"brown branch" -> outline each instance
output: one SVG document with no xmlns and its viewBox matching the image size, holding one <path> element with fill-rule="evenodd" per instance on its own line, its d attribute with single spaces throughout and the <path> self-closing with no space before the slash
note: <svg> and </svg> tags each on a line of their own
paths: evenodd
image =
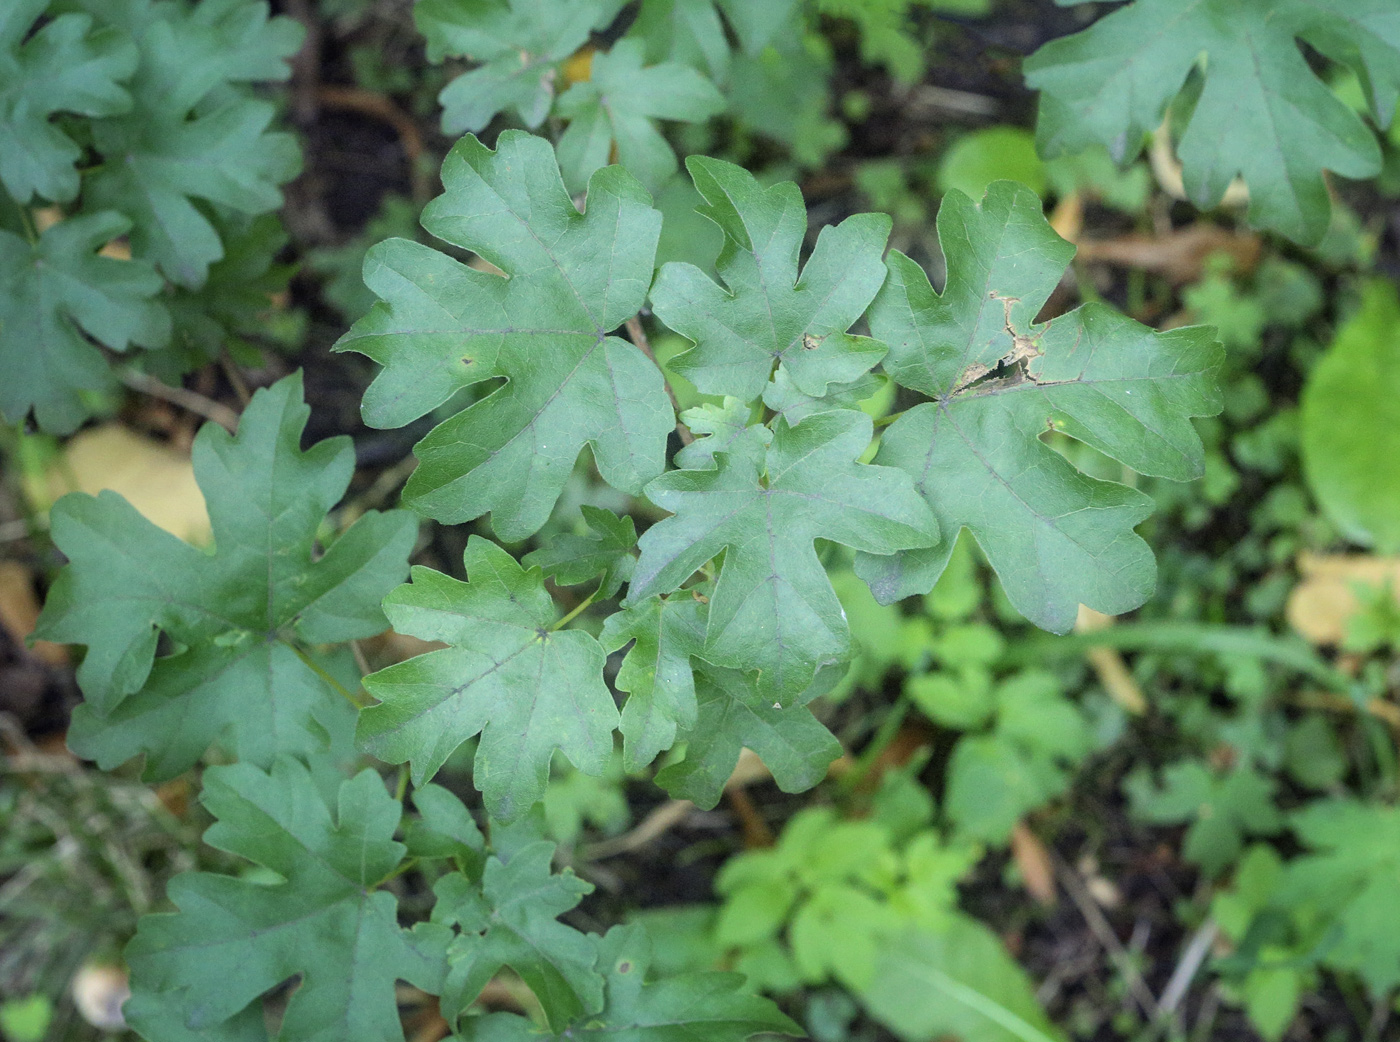
<svg viewBox="0 0 1400 1042">
<path fill-rule="evenodd" d="M 231 433 L 236 433 L 239 417 L 233 409 L 196 392 L 180 387 L 172 387 L 145 373 L 134 369 L 120 370 L 120 378 L 125 385 L 137 391 L 169 402 L 221 425 Z"/>
</svg>

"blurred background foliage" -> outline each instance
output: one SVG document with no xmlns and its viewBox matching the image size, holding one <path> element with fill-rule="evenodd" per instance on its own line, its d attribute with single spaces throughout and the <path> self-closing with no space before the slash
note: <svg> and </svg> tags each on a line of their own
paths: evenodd
<svg viewBox="0 0 1400 1042">
<path fill-rule="evenodd" d="M 535 828 L 560 844 L 559 859 L 599 887 L 574 915 L 590 928 L 634 918 L 654 932 L 659 968 L 732 966 L 774 997 L 820 1042 L 885 1039 L 1367 1039 L 1396 1037 L 1400 942 L 1400 810 L 1396 810 L 1400 654 L 1400 130 L 1380 136 L 1385 169 L 1368 182 L 1331 178 L 1332 224 L 1311 247 L 1250 229 L 1238 197 L 1207 213 L 1186 203 L 1169 136 L 1120 169 L 1103 148 L 1042 160 L 1020 61 L 1044 43 L 1086 27 L 1110 5 L 1024 0 L 581 0 L 565 20 L 547 3 L 432 0 L 285 0 L 273 7 L 307 30 L 287 85 L 249 87 L 297 137 L 304 160 L 277 214 L 240 214 L 200 202 L 224 249 L 201 286 L 169 278 L 161 299 L 177 332 L 165 347 L 111 358 L 116 380 L 82 393 L 83 429 L 71 438 L 14 425 L 0 435 L 0 1035 L 11 1042 L 92 1038 L 119 1027 L 120 949 L 175 871 L 220 866 L 187 779 L 153 792 L 130 776 L 97 774 L 62 749 L 66 715 L 76 700 L 67 651 L 24 642 L 58 557 L 45 536 L 46 509 L 64 490 L 117 488 L 182 538 L 208 542 L 208 522 L 187 466 L 197 423 L 231 417 L 244 391 L 302 366 L 314 410 L 308 437 L 353 434 L 359 471 L 336 525 L 393 500 L 431 418 L 399 431 L 370 431 L 358 417 L 370 363 L 327 348 L 374 301 L 358 277 L 366 248 L 387 236 L 426 237 L 416 222 L 454 137 L 523 126 L 556 139 L 573 189 L 598 165 L 620 158 L 647 182 L 667 220 L 659 258 L 712 266 L 719 242 L 677 160 L 698 152 L 744 164 L 766 182 L 797 179 L 815 231 L 863 209 L 893 215 L 892 245 L 940 271 L 933 221 L 942 193 L 1014 178 L 1043 195 L 1052 224 L 1079 252 L 1044 317 L 1099 299 L 1156 328 L 1211 323 L 1227 346 L 1223 414 L 1196 423 L 1207 447 L 1206 478 L 1191 485 L 1144 479 L 1053 431 L 1046 440 L 1091 475 L 1139 483 L 1159 504 L 1143 531 L 1161 562 L 1157 596 L 1128 620 L 1083 613 L 1075 636 L 1050 638 L 1017 616 L 966 533 L 938 586 L 924 599 L 880 607 L 834 545 L 823 550 L 860 650 L 819 711 L 848 752 L 816 791 L 786 797 L 745 759 L 719 810 L 701 813 L 615 766 L 600 780 L 559 764 Z M 578 506 L 602 506 L 649 524 L 656 512 L 605 487 L 584 460 L 536 546 L 582 534 Z M 415 560 L 451 572 L 470 530 L 424 523 Z M 414 640 L 390 634 L 358 649 L 376 667 L 416 653 Z M 854 391 L 877 420 L 901 408 L 893 387 L 876 379 Z M 630 100 L 629 115 L 586 137 L 605 90 Z M 462 11 L 522 34 L 493 50 L 462 21 Z M 670 62 L 690 70 L 687 90 L 655 89 L 647 70 Z M 650 320 L 651 343 L 664 366 L 686 343 Z M 1328 72 L 1336 98 L 1365 110 L 1357 77 Z M 439 780 L 467 791 L 470 745 Z M 716 404 L 672 374 L 680 406 Z M 886 942 L 913 922 L 924 940 L 907 950 Z M 399 897 L 410 910 L 427 886 L 409 873 Z M 30 208 L 37 224 L 70 217 L 74 207 Z M 348 653 L 326 663 L 356 684 L 360 672 Z M 505 979 L 492 1001 L 520 1003 L 519 983 Z M 429 1016 L 413 1038 L 441 1037 Z"/>
</svg>

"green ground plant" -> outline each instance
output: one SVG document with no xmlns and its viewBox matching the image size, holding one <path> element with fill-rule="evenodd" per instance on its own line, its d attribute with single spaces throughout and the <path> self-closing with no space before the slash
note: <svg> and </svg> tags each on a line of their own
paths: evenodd
<svg viewBox="0 0 1400 1042">
<path fill-rule="evenodd" d="M 214 541 L 198 549 L 159 529 L 116 493 L 66 495 L 48 512 L 49 537 L 67 561 L 52 583 L 35 637 L 84 647 L 68 746 L 81 757 L 154 783 L 194 775 L 209 825 L 199 861 L 171 857 L 166 910 L 142 915 L 128 946 L 127 1024 L 148 1040 L 403 1040 L 397 984 L 435 996 L 454 1037 L 492 1042 L 543 1037 L 662 1042 L 827 1031 L 840 1040 L 859 1012 L 907 1042 L 1063 1039 L 999 934 L 963 907 L 959 885 L 1070 794 L 1077 771 L 1125 740 L 1132 712 L 1088 687 L 1075 656 L 1089 643 L 1132 651 L 1138 679 L 1157 678 L 1173 743 L 1122 772 L 1135 821 L 1183 828 L 1181 851 L 1208 887 L 1192 912 L 1231 945 L 1211 968 L 1265 1038 L 1284 1038 L 1308 989 L 1334 978 L 1383 1004 L 1400 980 L 1395 742 L 1365 707 L 1387 693 L 1396 624 L 1379 597 L 1355 625 L 1360 668 L 1345 674 L 1303 644 L 1231 622 L 1279 615 L 1286 561 L 1333 530 L 1309 509 L 1303 469 L 1331 521 L 1352 539 L 1393 549 L 1393 519 L 1357 427 L 1325 422 L 1339 398 L 1384 394 L 1383 332 L 1396 317 L 1394 290 L 1376 281 L 1314 369 L 1322 289 L 1301 264 L 1276 258 L 1245 274 L 1216 264 L 1181 296 L 1190 313 L 1161 331 L 1096 298 L 1040 319 L 1075 258 L 1031 186 L 984 175 L 1009 150 L 1037 188 L 1066 198 L 1086 189 L 1128 215 L 1145 213 L 1146 173 L 1114 171 L 1170 113 L 1190 198 L 1213 207 L 1241 174 L 1256 224 L 1345 256 L 1322 172 L 1369 178 L 1381 170 L 1375 132 L 1308 67 L 1295 40 L 1354 72 L 1377 128 L 1393 115 L 1400 28 L 1384 3 L 1245 5 L 1233 23 L 1207 5 L 1136 0 L 1027 60 L 1028 82 L 1042 91 L 1038 160 L 1023 132 L 969 134 L 915 176 L 940 188 L 935 250 L 890 250 L 891 216 L 859 212 L 814 229 L 793 172 L 816 165 L 847 133 L 830 112 L 831 23 L 854 26 L 862 58 L 910 84 L 922 73 L 922 8 L 975 16 L 986 4 L 671 0 L 606 0 L 420 0 L 413 12 L 431 63 L 453 62 L 442 103 L 442 192 L 424 207 L 394 202 L 363 241 L 312 258 L 351 324 L 333 347 L 376 366 L 361 412 L 373 430 L 423 429 L 397 510 L 346 509 L 356 452 L 344 435 L 302 447 L 311 410 L 298 372 L 252 394 L 233 433 L 207 423 L 191 450 Z M 63 434 L 104 410 L 128 364 L 170 380 L 257 336 L 254 304 L 287 280 L 274 210 L 300 159 L 249 83 L 284 78 L 301 30 L 252 0 L 22 0 L 0 15 L 0 346 L 3 418 Z M 787 820 L 774 846 L 729 858 L 714 881 L 720 904 L 585 929 L 573 914 L 594 887 L 555 858 L 591 825 L 622 828 L 624 777 L 649 778 L 671 798 L 715 808 L 747 748 L 786 794 L 815 789 L 856 743 L 852 773 Z M 1153 554 L 1154 527 L 1201 531 L 1253 472 L 1279 479 L 1233 547 Z M 1273 414 L 1251 364 L 1269 330 L 1290 338 L 1306 384 L 1301 411 Z M 1317 134 L 1262 140 L 1223 133 L 1222 91 L 1254 105 L 1253 128 L 1301 112 Z M 927 754 L 889 771 L 874 765 L 910 719 L 943 736 L 934 794 Z M 411 565 L 422 520 L 460 529 L 461 571 Z M 436 647 L 368 674 L 356 642 L 392 629 Z M 858 735 L 834 733 L 832 706 L 890 690 Z M 1142 621 L 1063 640 L 1085 607 L 1113 616 L 1144 607 Z M 1345 722 L 1290 697 L 1302 675 L 1351 707 Z M 904 168 L 854 179 L 865 195 L 908 203 Z M 501 977 L 518 983 L 516 1009 L 488 1011 L 478 1000 Z M 760 138 L 787 148 L 780 167 L 747 169 Z M 1160 1008 L 1131 1025 L 1156 1038 L 1174 1028 Z M 1242 609 L 1223 607 L 1244 574 L 1256 580 Z M 43 840 L 6 838 L 7 864 Z"/>
</svg>

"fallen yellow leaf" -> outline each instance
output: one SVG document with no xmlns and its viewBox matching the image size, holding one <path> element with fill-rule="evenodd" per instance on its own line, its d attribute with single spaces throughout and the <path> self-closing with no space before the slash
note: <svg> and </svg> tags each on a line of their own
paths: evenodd
<svg viewBox="0 0 1400 1042">
<path fill-rule="evenodd" d="M 1319 555 L 1305 552 L 1299 556 L 1298 565 L 1302 579 L 1289 596 L 1286 611 L 1287 619 L 1294 629 L 1314 645 L 1339 644 L 1345 637 L 1349 621 L 1360 609 L 1354 586 L 1382 587 L 1389 583 L 1400 600 L 1400 557 L 1384 557 L 1372 555 Z"/>
<path fill-rule="evenodd" d="M 206 544 L 212 535 L 204 499 L 196 483 L 190 458 L 168 446 L 136 433 L 119 424 L 111 423 L 81 431 L 65 445 L 62 461 L 49 470 L 49 490 L 53 498 L 74 490 L 94 495 L 103 490 L 119 492 L 150 521 L 189 543 Z"/>
</svg>

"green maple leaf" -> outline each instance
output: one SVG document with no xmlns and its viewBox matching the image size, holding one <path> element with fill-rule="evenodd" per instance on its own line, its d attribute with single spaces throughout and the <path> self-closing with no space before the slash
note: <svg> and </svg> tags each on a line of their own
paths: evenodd
<svg viewBox="0 0 1400 1042">
<path fill-rule="evenodd" d="M 461 875 L 449 875 L 436 884 L 433 923 L 459 926 L 460 934 L 447 949 L 448 969 L 443 988 L 443 1015 L 454 1022 L 502 967 L 511 967 L 530 987 L 542 1005 L 551 1024 L 561 1027 L 574 1017 L 597 1012 L 603 1005 L 603 979 L 594 969 L 597 953 L 592 939 L 555 919 L 576 906 L 594 887 L 568 870 L 558 875 L 550 873 L 554 844 L 542 842 L 525 846 L 504 862 L 496 855 L 488 859 L 479 888 Z"/>
<path fill-rule="evenodd" d="M 110 211 L 72 217 L 50 226 L 34 245 L 9 232 L 0 229 L 0 365 L 6 376 L 0 383 L 0 412 L 8 423 L 19 423 L 31 409 L 42 429 L 63 433 L 74 430 L 88 414 L 79 392 L 107 388 L 112 382 L 106 361 L 84 332 L 112 350 L 125 351 L 132 345 L 160 348 L 170 336 L 170 317 L 154 298 L 164 284 L 149 263 L 96 256 L 96 251 L 131 227 L 128 220 Z"/>
<path fill-rule="evenodd" d="M 370 753 L 392 763 L 410 762 L 415 785 L 429 779 L 462 742 L 480 732 L 473 777 L 493 818 L 509 822 L 528 810 L 545 792 L 553 750 L 560 748 L 579 769 L 597 776 L 606 768 L 619 715 L 601 676 L 605 654 L 595 638 L 579 630 L 550 631 L 557 614 L 538 569 L 525 570 L 507 552 L 482 537 L 471 536 L 464 555 L 467 583 L 425 567 L 414 567 L 411 582 L 387 596 L 383 606 L 396 631 L 453 645 L 391 666 L 365 678 L 365 688 L 382 702 L 361 712 L 357 739 Z"/>
<path fill-rule="evenodd" d="M 1178 147 L 1186 189 L 1198 207 L 1216 206 L 1234 176 L 1241 175 L 1250 189 L 1250 220 L 1302 242 L 1317 242 L 1328 227 L 1330 204 L 1322 172 L 1328 169 L 1349 178 L 1369 178 L 1381 170 L 1381 155 L 1373 131 L 1314 74 L 1298 44 L 1300 39 L 1356 69 L 1369 90 L 1373 114 L 1382 127 L 1391 122 L 1400 77 L 1400 32 L 1390 0 L 1139 0 L 1105 16 L 1085 31 L 1047 44 L 1025 62 L 1028 85 L 1043 92 L 1037 134 L 1043 155 L 1073 154 L 1100 142 L 1122 163 L 1138 155 L 1145 134 L 1157 127 L 1193 67 L 1202 68 L 1203 87 Z"/>
<path fill-rule="evenodd" d="M 453 135 L 482 130 L 496 114 L 508 108 L 515 111 L 528 128 L 539 127 L 552 106 L 559 63 L 588 41 L 591 30 L 604 28 L 621 6 L 618 0 L 422 0 L 414 6 L 414 21 L 427 40 L 429 61 L 440 62 L 447 56 L 464 56 L 482 64 L 452 80 L 440 93 L 443 132 Z"/>
<path fill-rule="evenodd" d="M 844 410 L 813 414 L 794 427 L 778 420 L 768 447 L 757 436 L 734 441 L 729 451 L 717 453 L 715 470 L 674 470 L 647 485 L 646 496 L 675 515 L 653 526 L 640 538 L 640 556 L 628 594 L 630 603 L 675 589 L 723 550 L 727 550 L 709 606 L 704 657 L 718 665 L 758 671 L 758 689 L 769 702 L 787 700 L 808 686 L 820 665 L 844 660 L 850 649 L 850 635 L 840 604 L 813 546 L 818 536 L 879 555 L 936 542 L 938 529 L 908 476 L 892 469 L 855 463 L 871 439 L 872 423 L 866 414 Z"/>
<path fill-rule="evenodd" d="M 806 206 L 796 185 L 786 181 L 765 190 L 745 169 L 719 160 L 692 156 L 686 165 L 706 205 L 699 210 L 722 228 L 725 240 L 715 267 L 729 289 L 725 290 L 692 265 L 673 262 L 664 265 L 651 294 L 654 310 L 662 321 L 694 342 L 695 347 L 669 362 L 669 367 L 707 393 L 732 395 L 749 402 L 761 395 L 779 360 L 798 391 L 817 398 L 826 394 L 828 384 L 853 381 L 873 367 L 886 354 L 883 344 L 845 332 L 860 318 L 886 278 L 882 256 L 891 225 L 888 215 L 862 213 L 821 231 L 814 251 L 799 276 L 798 261 L 807 226 Z"/>
<path fill-rule="evenodd" d="M 800 792 L 811 788 L 824 777 L 831 762 L 842 754 L 841 746 L 829 730 L 814 717 L 806 704 L 831 688 L 840 677 L 840 667 L 824 668 L 811 687 L 783 708 L 770 701 L 751 675 L 707 665 L 694 679 L 698 712 L 694 727 L 678 736 L 687 743 L 685 757 L 658 772 L 656 782 L 677 798 L 689 799 L 706 810 L 716 806 L 744 747 L 757 754 L 784 792 Z"/>
<path fill-rule="evenodd" d="M 669 598 L 651 597 L 613 614 L 605 620 L 600 642 L 608 653 L 632 643 L 615 679 L 616 688 L 630 694 L 621 714 L 620 728 L 624 738 L 624 767 L 629 772 L 640 771 L 660 753 L 674 746 L 678 730 L 693 729 L 698 713 L 691 657 L 703 652 L 705 628 L 704 605 L 690 595 Z"/>
<path fill-rule="evenodd" d="M 644 47 L 639 40 L 623 39 L 608 52 L 593 56 L 590 80 L 574 84 L 559 100 L 557 114 L 571 121 L 558 143 L 559 161 L 566 185 L 573 191 L 582 190 L 592 173 L 608 164 L 613 157 L 652 191 L 658 190 L 678 169 L 673 151 L 652 121 L 658 119 L 700 122 L 723 111 L 725 101 L 713 84 L 692 67 L 672 62 L 643 67 Z"/>
<path fill-rule="evenodd" d="M 1283 827 L 1283 819 L 1274 805 L 1274 782 L 1248 766 L 1240 766 L 1224 775 L 1216 775 L 1199 762 L 1183 761 L 1170 765 L 1163 773 L 1161 788 L 1155 787 L 1146 773 L 1138 771 L 1126 778 L 1125 787 L 1137 815 L 1145 820 L 1160 823 L 1190 822 L 1183 848 L 1186 857 L 1202 866 L 1210 875 L 1217 875 L 1239 858 L 1247 834 L 1274 834 Z"/>
<path fill-rule="evenodd" d="M 538 1042 L 541 1038 L 580 1039 L 613 1042 L 741 1042 L 759 1032 L 800 1035 L 800 1028 L 767 999 L 747 993 L 742 974 L 714 972 L 685 973 L 645 983 L 652 960 L 652 944 L 644 928 L 637 924 L 615 927 L 597 942 L 598 966 L 607 974 L 606 1003 L 599 1013 L 556 1034 L 537 1032 L 526 1018 L 511 1014 L 492 1014 L 463 1021 L 461 1036 L 474 1042 Z"/>
<path fill-rule="evenodd" d="M 77 675 L 87 700 L 75 712 L 69 738 L 73 749 L 109 768 L 143 752 L 147 755 L 146 778 L 169 778 L 188 768 L 222 735 L 241 760 L 267 766 L 282 752 L 311 755 L 351 733 L 354 712 L 298 649 L 297 643 L 320 644 L 371 636 L 386 628 L 379 601 L 403 576 L 417 529 L 408 512 L 366 513 L 316 560 L 316 530 L 349 484 L 354 465 L 354 449 L 346 436 L 323 441 L 303 453 L 298 446 L 310 410 L 303 404 L 300 373 L 256 393 L 234 438 L 212 423 L 201 429 L 193 448 L 195 475 L 208 505 L 217 552 L 207 555 L 151 524 L 117 493 L 69 494 L 50 513 L 54 542 L 71 560 L 50 592 L 37 632 L 44 639 L 87 644 L 88 651 Z M 177 650 L 157 659 L 157 642 L 163 632 Z"/>
<path fill-rule="evenodd" d="M 171 4 L 153 5 L 136 0 L 122 0 L 108 16 L 135 34 L 142 56 L 130 89 L 135 102 L 130 114 L 93 121 L 93 141 L 106 161 L 89 176 L 86 190 L 94 205 L 118 210 L 134 219 L 131 241 L 134 254 L 154 260 L 171 281 L 194 289 L 204 284 L 209 266 L 224 255 L 217 229 L 192 201 L 198 199 L 252 216 L 277 209 L 283 201 L 279 186 L 300 171 L 300 152 L 292 135 L 266 131 L 276 112 L 272 105 L 224 88 L 232 81 L 287 77 L 285 61 L 299 46 L 302 29 L 288 18 L 268 19 L 265 7 L 224 2 L 203 5 L 188 11 Z"/>
<path fill-rule="evenodd" d="M 34 195 L 63 202 L 76 197 L 80 180 L 74 164 L 81 154 L 79 146 L 50 119 L 55 113 L 72 113 L 88 117 L 111 116 L 131 109 L 132 99 L 119 83 L 131 75 L 137 64 L 137 52 L 130 40 L 109 29 L 93 29 L 91 17 L 74 13 L 59 15 L 30 35 L 33 25 L 48 6 L 47 0 L 12 0 L 0 14 L 0 181 L 15 202 L 26 206 Z"/>
<path fill-rule="evenodd" d="M 937 518 L 945 540 L 935 548 L 884 558 L 862 556 L 856 568 L 882 603 L 929 591 L 947 563 L 960 528 L 971 529 L 1017 610 L 1043 628 L 1063 633 L 1073 625 L 1080 602 L 1105 613 L 1120 613 L 1141 605 L 1155 585 L 1155 564 L 1148 546 L 1132 529 L 1151 512 L 1152 499 L 1127 486 L 1087 477 L 1039 438 L 1049 430 L 1066 433 L 1141 472 L 1185 481 L 1203 472 L 1203 449 L 1189 417 L 1215 414 L 1221 406 L 1213 377 L 1223 355 L 1211 329 L 1193 326 L 1158 334 L 1103 305 L 1089 304 L 1039 327 L 1031 323 L 1058 281 L 1074 250 L 1051 230 L 1035 194 L 1020 185 L 996 181 L 979 204 L 956 191 L 945 195 L 937 225 L 949 275 L 941 296 L 916 264 L 896 251 L 889 258 L 890 275 L 869 313 L 873 333 L 890 345 L 885 367 L 898 383 L 935 399 L 906 411 L 884 434 L 876 462 L 910 472 Z"/>
<path fill-rule="evenodd" d="M 341 783 L 334 807 L 329 804 L 306 767 L 287 756 L 276 761 L 269 774 L 244 763 L 210 768 L 205 774 L 202 801 L 218 820 L 204 835 L 210 846 L 242 856 L 282 877 L 275 883 L 208 873 L 185 873 L 171 881 L 167 893 L 177 912 L 143 917 L 125 956 L 132 969 L 133 996 L 123 1008 L 129 1025 L 148 1038 L 186 1040 L 221 1038 L 266 1039 L 260 996 L 298 975 L 302 982 L 289 997 L 278 1038 L 303 1042 L 403 1042 L 394 989 L 400 978 L 435 993 L 441 986 L 448 931 L 428 924 L 407 932 L 398 926 L 395 897 L 376 888 L 401 862 L 405 848 L 392 839 L 402 809 L 371 769 Z"/>
<path fill-rule="evenodd" d="M 458 389 L 501 376 L 508 382 L 438 426 L 414 448 L 421 462 L 404 489 L 404 503 L 444 522 L 459 523 L 493 510 L 493 527 L 504 540 L 522 539 L 543 526 L 586 442 L 606 482 L 633 494 L 664 467 L 665 441 L 675 422 L 660 371 L 634 345 L 606 334 L 640 310 L 649 284 L 661 218 L 644 189 L 619 166 L 598 171 L 590 181 L 586 214 L 579 214 L 565 190 L 548 142 L 508 130 L 493 153 L 470 135 L 456 145 L 442 168 L 446 193 L 428 205 L 423 227 L 451 244 L 474 251 L 506 272 L 509 278 L 477 271 L 425 246 L 398 239 L 379 244 L 366 257 L 365 280 L 381 299 L 335 346 L 363 353 L 385 366 L 364 397 L 365 422 L 377 427 L 401 426 L 433 410 Z"/>
<path fill-rule="evenodd" d="M 1333 926 L 1323 960 L 1336 969 L 1360 974 L 1375 995 L 1383 995 L 1400 982 L 1400 955 L 1394 942 L 1400 927 L 1395 895 L 1400 879 L 1400 811 L 1396 807 L 1361 803 L 1347 798 L 1313 802 L 1290 818 L 1291 828 L 1312 852 L 1288 864 L 1276 896 L 1280 907 L 1299 912 L 1305 909 Z"/>
<path fill-rule="evenodd" d="M 592 533 L 587 536 L 565 534 L 553 537 L 548 544 L 526 555 L 522 560 L 527 567 L 540 567 L 546 575 L 563 585 L 577 585 L 598 576 L 603 577 L 596 595 L 603 599 L 611 598 L 631 576 L 636 561 L 631 552 L 637 542 L 634 522 L 631 517 L 619 517 L 607 510 L 583 504 L 581 512 Z"/>
</svg>

